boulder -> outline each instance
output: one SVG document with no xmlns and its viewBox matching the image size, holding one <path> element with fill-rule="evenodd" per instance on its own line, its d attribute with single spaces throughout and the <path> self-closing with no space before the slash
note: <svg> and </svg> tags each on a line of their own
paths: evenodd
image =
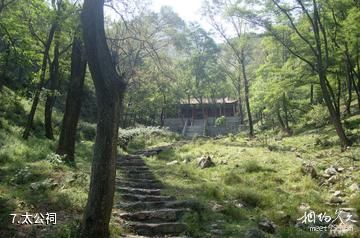
<svg viewBox="0 0 360 238">
<path fill-rule="evenodd" d="M 305 203 L 301 203 L 299 207 L 298 208 L 299 211 L 302 212 L 309 211 L 311 207 L 310 206 L 309 204 Z"/>
<path fill-rule="evenodd" d="M 274 234 L 275 232 L 275 226 L 273 222 L 267 219 L 264 219 L 258 223 L 258 225 L 259 229 L 260 229 L 268 233 Z"/>
<path fill-rule="evenodd" d="M 337 190 L 338 191 L 335 191 L 333 195 L 337 197 L 340 197 L 344 195 L 341 191 Z"/>
<path fill-rule="evenodd" d="M 258 229 L 254 228 L 249 230 L 245 233 L 245 238 L 265 238 L 265 236 L 264 232 Z"/>
<path fill-rule="evenodd" d="M 333 184 L 339 181 L 339 177 L 336 175 L 331 176 L 328 180 L 327 179 L 328 183 Z"/>
<path fill-rule="evenodd" d="M 325 173 L 332 176 L 332 175 L 336 175 L 337 174 L 337 170 L 332 166 L 328 168 L 325 170 Z"/>
<path fill-rule="evenodd" d="M 337 196 L 332 196 L 330 199 L 330 203 L 335 204 L 339 204 L 344 203 L 344 200 L 341 198 Z"/>
<path fill-rule="evenodd" d="M 176 160 L 166 163 L 166 165 L 174 165 L 180 163 Z"/>
<path fill-rule="evenodd" d="M 357 183 L 353 183 L 352 186 L 351 184 L 349 188 L 351 192 L 356 192 L 360 190 L 359 185 Z"/>
<path fill-rule="evenodd" d="M 225 210 L 225 207 L 222 205 L 218 204 L 214 204 L 211 209 L 212 211 L 217 212 L 221 212 Z"/>
<path fill-rule="evenodd" d="M 317 173 L 315 168 L 310 164 L 306 163 L 303 163 L 301 167 L 301 172 L 305 175 L 309 175 L 313 178 L 316 178 L 317 177 Z"/>
<path fill-rule="evenodd" d="M 198 163 L 198 167 L 200 167 L 202 169 L 211 167 L 215 166 L 215 165 L 210 156 L 204 156 L 200 158 Z"/>
</svg>

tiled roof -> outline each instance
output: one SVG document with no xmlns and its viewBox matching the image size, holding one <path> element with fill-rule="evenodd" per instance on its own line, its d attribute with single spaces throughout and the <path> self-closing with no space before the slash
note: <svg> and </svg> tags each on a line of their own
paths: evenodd
<svg viewBox="0 0 360 238">
<path fill-rule="evenodd" d="M 202 99 L 202 104 L 228 104 L 236 103 L 238 100 L 231 99 L 227 97 L 223 99 L 222 98 L 213 100 L 212 99 L 208 99 L 204 98 Z M 187 100 L 182 100 L 180 103 L 183 105 L 196 105 L 201 104 L 200 102 L 201 101 L 194 98 L 192 98 L 191 97 L 190 102 Z"/>
</svg>

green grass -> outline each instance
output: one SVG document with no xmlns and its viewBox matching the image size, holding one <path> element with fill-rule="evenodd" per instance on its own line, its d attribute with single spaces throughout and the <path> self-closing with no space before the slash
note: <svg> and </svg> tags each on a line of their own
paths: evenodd
<svg viewBox="0 0 360 238">
<path fill-rule="evenodd" d="M 230 135 L 221 139 L 195 139 L 146 159 L 147 163 L 154 170 L 156 177 L 166 185 L 165 193 L 176 196 L 180 199 L 195 199 L 202 204 L 203 209 L 200 213 L 192 212 L 183 218 L 189 227 L 189 236 L 194 237 L 214 237 L 210 232 L 212 224 L 217 224 L 223 232 L 223 237 L 243 237 L 248 230 L 257 227 L 257 222 L 265 217 L 273 221 L 277 226 L 277 235 L 268 237 L 318 237 L 319 235 L 295 228 L 294 224 L 304 213 L 298 209 L 301 203 L 306 203 L 317 212 L 326 212 L 333 215 L 336 208 L 326 204 L 331 194 L 330 190 L 341 190 L 347 195 L 348 205 L 360 211 L 360 195 L 352 194 L 348 188 L 354 182 L 360 183 L 360 169 L 349 172 L 351 167 L 360 168 L 359 126 L 360 114 L 345 119 L 345 128 L 355 143 L 349 150 L 341 152 L 336 134 L 331 126 L 316 128 L 297 129 L 301 133 L 280 139 L 278 134 L 268 132 L 251 139 L 241 135 Z M 43 107 L 41 103 L 35 118 L 34 129 L 30 138 L 26 141 L 20 138 L 30 105 L 28 101 L 5 88 L 0 95 L 0 237 L 11 237 L 21 230 L 38 237 L 65 238 L 74 237 L 86 203 L 95 125 L 80 121 L 76 150 L 76 166 L 69 166 L 58 162 L 53 153 L 56 147 L 56 141 L 47 140 L 43 134 Z M 128 152 L 170 144 L 178 141 L 181 137 L 155 128 L 137 128 L 132 130 L 120 131 L 120 137 L 135 133 L 127 148 Z M 22 213 L 26 211 L 31 213 L 42 212 L 57 212 L 58 225 L 49 227 L 45 230 L 21 227 L 10 224 L 9 213 Z M 320 186 L 320 181 L 302 174 L 300 168 L 303 161 L 311 162 L 320 174 L 331 165 L 344 166 L 347 177 L 343 175 L 340 181 L 330 188 Z M 211 168 L 201 169 L 197 167 L 197 158 L 209 154 L 217 166 Z M 114 238 L 123 232 L 116 220 L 112 218 L 110 226 L 111 233 Z M 224 206 L 223 212 L 216 212 L 212 210 L 215 203 Z M 54 112 L 54 121 L 60 122 L 62 114 Z M 178 159 L 180 163 L 170 166 L 165 163 Z M 60 129 L 55 126 L 55 133 Z"/>
<path fill-rule="evenodd" d="M 190 228 L 190 236 L 195 237 L 211 237 L 209 224 L 225 221 L 221 229 L 225 232 L 224 237 L 242 237 L 248 229 L 257 227 L 257 220 L 267 217 L 278 225 L 278 231 L 276 237 L 319 237 L 318 233 L 307 232 L 294 227 L 296 220 L 305 214 L 298 209 L 301 203 L 306 203 L 318 213 L 325 212 L 334 216 L 336 208 L 326 204 L 331 194 L 330 189 L 339 189 L 350 195 L 348 188 L 350 182 L 360 182 L 360 170 L 349 171 L 351 165 L 359 168 L 360 162 L 350 159 L 358 156 L 359 146 L 357 142 L 347 151 L 341 152 L 340 147 L 335 145 L 338 141 L 331 126 L 313 130 L 275 141 L 275 136 L 269 136 L 266 143 L 260 138 L 249 139 L 241 135 L 237 135 L 216 140 L 210 139 L 198 139 L 164 152 L 147 160 L 159 179 L 166 185 L 166 193 L 176 196 L 180 199 L 195 199 L 201 202 L 205 208 L 200 220 L 196 215 L 184 218 Z M 331 188 L 322 187 L 319 180 L 303 175 L 300 169 L 303 161 L 313 163 L 319 174 L 331 165 L 338 165 L 344 167 L 349 178 L 344 177 Z M 206 154 L 210 155 L 215 163 L 215 167 L 204 169 L 198 168 L 196 158 Z M 359 209 L 359 196 L 349 197 L 349 206 Z M 326 138 L 334 143 L 329 146 L 324 146 L 315 142 L 317 138 Z M 214 203 L 223 205 L 226 209 L 221 212 L 215 212 L 211 209 Z M 179 160 L 179 164 L 170 166 L 165 164 L 173 160 Z M 277 148 L 269 150 L 269 143 Z M 240 203 L 245 207 L 235 207 L 236 203 Z M 190 163 L 182 163 L 185 158 Z M 359 130 L 354 126 L 352 130 Z M 349 118 L 350 121 L 358 119 Z M 300 156 L 302 160 L 295 157 Z"/>
<path fill-rule="evenodd" d="M 90 139 L 89 129 L 80 131 L 80 137 L 76 149 L 76 167 L 72 167 L 52 159 L 58 140 L 50 141 L 43 136 L 44 131 L 42 122 L 43 112 L 43 106 L 40 102 L 34 122 L 34 129 L 28 140 L 23 140 L 21 136 L 30 105 L 30 101 L 16 95 L 10 90 L 5 87 L 0 94 L 0 237 L 14 237 L 19 231 L 32 234 L 36 237 L 73 237 L 87 199 L 87 192 L 89 183 L 90 163 L 93 143 Z M 38 213 L 57 212 L 57 226 L 48 226 L 46 230 L 16 225 L 11 224 L 11 213 L 22 214 L 26 212 L 33 214 Z M 59 130 L 57 122 L 61 121 L 62 114 L 57 113 L 55 109 L 54 117 L 55 133 Z M 88 137 L 82 136 L 83 132 Z"/>
</svg>

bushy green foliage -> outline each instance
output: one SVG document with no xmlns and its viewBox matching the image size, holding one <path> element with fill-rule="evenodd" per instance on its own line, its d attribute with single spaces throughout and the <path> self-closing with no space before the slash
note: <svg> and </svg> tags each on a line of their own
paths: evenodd
<svg viewBox="0 0 360 238">
<path fill-rule="evenodd" d="M 80 121 L 78 127 L 79 133 L 80 131 L 80 136 L 81 140 L 89 140 L 91 141 L 95 139 L 96 133 L 96 124 L 92 124 L 84 121 Z"/>
<path fill-rule="evenodd" d="M 216 126 L 221 126 L 225 124 L 226 120 L 225 116 L 221 116 L 221 117 L 216 118 L 215 123 Z"/>
<path fill-rule="evenodd" d="M 155 127 L 135 127 L 137 128 L 123 129 L 119 129 L 119 134 L 118 143 L 121 148 L 127 149 L 128 146 L 135 150 L 145 148 L 145 146 L 150 146 L 162 141 L 163 142 L 170 142 L 178 140 L 180 137 L 179 135 L 168 130 L 163 128 Z"/>
<path fill-rule="evenodd" d="M 252 173 L 259 172 L 263 170 L 263 167 L 259 165 L 259 163 L 255 159 L 253 160 L 246 160 L 242 165 L 242 166 L 245 171 L 245 172 Z"/>
<path fill-rule="evenodd" d="M 321 104 L 316 104 L 318 105 L 314 105 L 311 110 L 304 115 L 303 119 L 305 124 L 310 125 L 312 125 L 316 127 L 320 127 L 325 125 L 329 123 L 329 115 L 328 110 L 325 106 Z"/>
</svg>

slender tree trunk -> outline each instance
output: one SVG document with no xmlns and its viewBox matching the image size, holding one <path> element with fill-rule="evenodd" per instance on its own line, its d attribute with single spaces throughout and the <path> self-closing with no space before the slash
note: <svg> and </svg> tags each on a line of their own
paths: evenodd
<svg viewBox="0 0 360 238">
<path fill-rule="evenodd" d="M 245 105 L 246 105 L 248 119 L 249 127 L 249 134 L 250 136 L 254 136 L 253 125 L 251 112 L 249 98 L 249 90 L 248 81 L 246 73 L 245 64 L 243 60 L 242 60 L 241 65 L 244 82 L 245 101 Z M 243 59 L 243 57 L 241 58 Z"/>
<path fill-rule="evenodd" d="M 311 84 L 310 89 L 310 105 L 313 105 L 314 103 L 314 86 L 315 85 Z"/>
<path fill-rule="evenodd" d="M 39 82 L 34 94 L 33 101 L 28 117 L 24 132 L 23 133 L 23 137 L 24 139 L 28 139 L 32 127 L 35 114 L 40 98 L 41 91 L 45 83 L 45 79 L 47 64 L 47 59 L 49 55 L 50 48 L 54 37 L 55 32 L 57 28 L 57 24 L 56 22 L 52 24 L 52 25 L 49 32 L 45 46 L 42 62 L 40 77 L 40 82 Z"/>
<path fill-rule="evenodd" d="M 241 79 L 239 76 L 238 80 L 237 89 L 236 88 L 238 98 L 238 102 L 239 112 L 240 123 L 241 125 L 244 124 L 244 117 L 242 101 L 241 94 Z"/>
<path fill-rule="evenodd" d="M 326 85 L 326 75 L 322 67 L 321 63 L 320 62 L 319 69 L 319 74 L 320 84 L 325 102 L 329 112 L 331 120 L 334 126 L 340 141 L 342 147 L 350 146 L 351 145 L 351 141 L 347 138 L 341 122 L 340 116 L 337 112 L 332 101 Z"/>
<path fill-rule="evenodd" d="M 75 36 L 73 40 L 71 59 L 71 69 L 70 84 L 68 90 L 66 101 L 65 108 L 59 140 L 58 148 L 57 149 L 57 153 L 61 155 L 66 155 L 65 159 L 70 162 L 74 162 L 75 144 L 76 132 L 77 124 L 79 119 L 82 100 L 82 94 L 84 81 L 85 77 L 86 67 L 86 62 L 83 45 L 79 36 Z"/>
<path fill-rule="evenodd" d="M 52 124 L 52 114 L 53 108 L 56 98 L 54 94 L 56 89 L 58 89 L 59 79 L 58 80 L 59 74 L 59 43 L 60 42 L 56 41 L 54 49 L 54 57 L 53 61 L 50 65 L 50 72 L 49 87 L 50 95 L 47 95 L 45 105 L 44 123 L 45 125 L 45 136 L 49 139 L 53 140 L 54 138 Z"/>
<path fill-rule="evenodd" d="M 285 131 L 286 129 L 286 127 L 283 120 L 281 116 L 280 109 L 280 108 L 278 105 L 276 112 L 277 117 L 282 130 Z"/>
<path fill-rule="evenodd" d="M 353 83 L 355 91 L 357 96 L 358 104 L 359 112 L 360 110 L 360 93 L 359 86 L 360 88 L 360 83 L 359 81 L 357 86 L 356 83 L 355 78 L 353 78 Z"/>
<path fill-rule="evenodd" d="M 316 53 L 317 67 L 318 75 L 323 96 L 330 115 L 331 120 L 334 126 L 340 141 L 341 147 L 344 148 L 351 145 L 351 141 L 347 138 L 341 122 L 339 110 L 334 97 L 332 94 L 332 90 L 330 85 L 328 82 L 326 74 L 327 68 L 326 61 L 328 49 L 327 44 L 324 44 L 325 60 L 323 58 L 323 53 L 320 32 L 322 33 L 322 37 L 326 43 L 326 31 L 322 30 L 318 6 L 317 5 L 317 1 L 313 0 L 314 12 L 314 23 L 313 27 L 316 46 L 316 50 L 317 54 Z"/>
<path fill-rule="evenodd" d="M 165 111 L 166 97 L 164 93 L 163 96 L 163 105 L 161 110 L 160 119 L 160 126 L 161 128 L 164 127 L 164 123 Z"/>
<path fill-rule="evenodd" d="M 5 61 L 4 65 L 2 67 L 2 71 L 0 75 L 0 91 L 1 91 L 3 87 L 7 82 L 7 74 L 9 61 L 10 53 L 11 53 L 10 48 L 8 48 L 4 51 L 6 51 L 5 58 L 4 56 Z"/>
<path fill-rule="evenodd" d="M 80 238 L 105 238 L 109 237 L 109 223 L 112 209 L 115 186 L 116 167 L 115 167 L 119 117 L 120 106 L 122 102 L 124 93 L 126 86 L 123 78 L 118 75 L 114 66 L 112 60 L 106 40 L 104 25 L 104 0 L 85 0 L 81 19 L 83 27 L 85 45 L 89 67 L 94 83 L 96 92 L 98 113 L 97 131 L 94 148 L 94 152 L 91 173 L 91 178 L 87 204 L 84 213 L 80 233 Z"/>
</svg>

